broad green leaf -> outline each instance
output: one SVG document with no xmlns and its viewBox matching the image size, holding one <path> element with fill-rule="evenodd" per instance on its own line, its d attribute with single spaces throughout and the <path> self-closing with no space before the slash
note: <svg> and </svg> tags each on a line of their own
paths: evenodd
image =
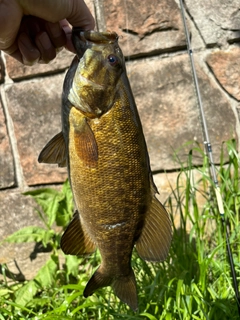
<svg viewBox="0 0 240 320">
<path fill-rule="evenodd" d="M 51 230 L 47 230 L 45 234 L 43 236 L 42 243 L 44 247 L 48 247 L 47 246 L 50 242 L 50 240 L 54 237 L 55 233 L 54 230 L 50 229 Z"/>
<path fill-rule="evenodd" d="M 60 192 L 51 188 L 44 188 L 46 189 L 41 189 L 30 191 L 23 194 L 32 196 L 37 203 L 42 209 L 47 218 L 47 222 L 48 226 L 50 228 L 56 219 L 56 215 L 59 207 L 59 202 L 63 200 L 64 198 L 63 194 Z"/>
<path fill-rule="evenodd" d="M 72 284 L 64 285 L 62 288 L 65 290 L 81 290 L 85 288 L 86 284 L 86 283 L 83 285 L 82 286 L 80 282 L 79 284 Z"/>
<path fill-rule="evenodd" d="M 58 267 L 58 262 L 56 258 L 57 257 L 51 257 L 47 262 L 38 272 L 36 276 L 33 280 L 31 280 L 25 285 L 18 290 L 17 289 L 16 296 L 16 300 L 15 302 L 20 305 L 24 306 L 33 299 L 38 290 L 42 288 L 50 287 L 52 284 L 55 278 Z"/>
<path fill-rule="evenodd" d="M 0 308 L 0 319 L 6 320 L 7 319 L 3 317 L 3 313 L 5 316 L 6 314 L 10 316 L 13 314 L 8 310 L 7 310 L 4 308 Z"/>
<path fill-rule="evenodd" d="M 12 290 L 11 290 L 7 288 L 0 288 L 0 297 L 3 296 L 5 296 L 7 294 L 12 293 Z"/>
<path fill-rule="evenodd" d="M 59 267 L 58 263 L 58 259 L 57 257 L 52 255 L 50 259 L 47 262 L 38 272 L 35 278 L 35 279 L 43 288 L 51 286 L 56 277 L 56 273 Z"/>
<path fill-rule="evenodd" d="M 64 197 L 60 202 L 59 204 L 59 208 L 56 217 L 56 224 L 59 226 L 63 226 L 63 227 L 67 226 L 71 219 L 73 211 L 73 201 L 72 192 L 68 181 L 67 179 L 63 185 L 62 192 L 62 193 Z"/>
<path fill-rule="evenodd" d="M 64 203 L 62 201 L 59 205 L 59 207 L 58 211 L 56 215 L 56 222 L 57 226 L 59 226 L 66 227 L 69 223 L 70 222 L 73 215 L 73 211 L 68 211 Z"/>
<path fill-rule="evenodd" d="M 79 260 L 76 256 L 70 255 L 66 255 L 65 257 L 67 272 L 68 275 L 72 275 L 76 277 L 77 277 L 77 276 L 79 272 Z"/>
<path fill-rule="evenodd" d="M 28 282 L 16 292 L 16 301 L 15 299 L 16 304 L 18 304 L 22 306 L 25 306 L 29 301 L 33 299 L 34 295 L 36 294 L 39 287 L 38 287 L 37 283 L 33 280 L 32 280 Z"/>
<path fill-rule="evenodd" d="M 5 320 L 6 319 L 2 314 L 2 313 L 6 313 L 6 311 L 5 310 L 1 310 L 0 308 L 0 318 L 1 320 Z M 10 311 L 9 313 L 6 314 L 11 315 Z"/>
<path fill-rule="evenodd" d="M 19 230 L 6 238 L 4 241 L 11 243 L 15 243 L 34 242 L 39 242 L 43 240 L 46 236 L 47 233 L 49 233 L 49 231 L 44 229 L 40 227 L 34 226 L 28 226 Z"/>
<path fill-rule="evenodd" d="M 56 220 L 57 213 L 59 209 L 59 204 L 63 197 L 58 194 L 54 196 L 53 196 L 49 202 L 48 203 L 48 208 L 45 212 L 48 216 L 48 224 L 50 228 Z"/>
<path fill-rule="evenodd" d="M 148 313 L 144 312 L 139 315 L 144 316 L 151 320 L 158 320 L 156 317 Z"/>
<path fill-rule="evenodd" d="M 63 185 L 62 192 L 66 197 L 70 206 L 70 208 L 72 207 L 72 203 L 71 202 L 73 197 L 72 196 L 72 192 L 70 184 L 68 178 L 64 183 Z"/>
</svg>

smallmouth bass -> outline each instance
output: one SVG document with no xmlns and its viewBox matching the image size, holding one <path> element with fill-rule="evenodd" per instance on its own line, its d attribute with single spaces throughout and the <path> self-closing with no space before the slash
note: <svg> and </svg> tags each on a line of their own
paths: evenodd
<svg viewBox="0 0 240 320">
<path fill-rule="evenodd" d="M 98 246 L 102 260 L 101 264 L 88 282 L 84 291 L 84 297 L 92 295 L 99 287 L 111 286 L 117 296 L 134 310 L 138 307 L 135 275 L 131 267 L 131 257 L 134 244 L 140 257 L 148 261 L 163 261 L 168 253 L 172 236 L 171 224 L 167 211 L 155 196 L 157 190 L 152 178 L 147 149 L 140 120 L 127 76 L 123 54 L 118 44 L 118 35 L 113 32 L 82 31 L 77 28 L 73 28 L 73 41 L 77 54 L 72 63 L 65 79 L 62 100 L 62 131 L 53 138 L 44 148 L 39 156 L 39 162 L 56 163 L 60 166 L 67 166 L 75 204 L 77 209 L 72 220 L 62 236 L 61 247 L 65 254 L 80 255 L 93 253 Z"/>
</svg>

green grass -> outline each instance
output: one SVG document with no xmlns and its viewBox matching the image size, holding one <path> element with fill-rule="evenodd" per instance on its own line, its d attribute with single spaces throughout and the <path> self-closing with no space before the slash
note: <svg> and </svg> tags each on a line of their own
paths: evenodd
<svg viewBox="0 0 240 320">
<path fill-rule="evenodd" d="M 60 233 L 55 232 L 53 226 L 56 225 L 65 228 L 72 213 L 72 200 L 71 193 L 68 183 L 64 184 L 61 192 L 51 189 L 43 189 L 26 193 L 35 199 L 39 206 L 39 218 L 43 221 L 45 228 L 29 227 L 19 231 L 6 239 L 9 242 L 15 243 L 35 241 L 52 248 L 51 256 L 48 261 L 38 272 L 33 280 L 22 283 L 14 281 L 9 282 L 9 273 L 6 265 L 1 267 L 4 280 L 0 282 L 0 319 L 124 319 L 176 320 L 209 319 L 214 320 L 239 319 L 237 305 L 234 297 L 234 293 L 226 248 L 225 232 L 218 212 L 217 205 L 209 173 L 208 163 L 201 149 L 197 146 L 190 151 L 187 163 L 181 163 L 181 169 L 178 174 L 175 185 L 165 204 L 173 221 L 173 240 L 168 259 L 163 263 L 151 264 L 143 261 L 133 252 L 132 264 L 136 275 L 138 287 L 139 311 L 135 313 L 117 299 L 109 288 L 103 288 L 87 299 L 83 298 L 83 290 L 88 280 L 100 261 L 99 252 L 87 258 L 79 258 L 66 255 L 64 268 L 60 268 L 60 259 L 63 254 L 59 248 Z M 230 227 L 230 241 L 237 274 L 239 282 L 240 267 L 239 218 L 240 195 L 239 190 L 239 160 L 234 141 L 229 141 L 223 145 L 223 149 L 228 150 L 228 160 L 225 165 L 222 151 L 218 171 L 219 181 L 224 203 L 226 219 Z M 192 164 L 193 154 L 202 157 L 203 163 L 202 167 L 194 168 Z"/>
</svg>

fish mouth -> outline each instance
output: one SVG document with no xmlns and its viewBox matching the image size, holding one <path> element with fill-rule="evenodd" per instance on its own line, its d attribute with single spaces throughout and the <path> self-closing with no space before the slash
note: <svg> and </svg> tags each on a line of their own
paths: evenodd
<svg viewBox="0 0 240 320">
<path fill-rule="evenodd" d="M 95 45 L 107 45 L 116 43 L 118 41 L 118 37 L 117 33 L 113 32 L 99 32 L 91 30 L 92 31 L 85 31 L 81 28 L 73 27 L 72 32 L 72 41 L 76 51 L 79 58 L 81 58 L 87 49 L 92 47 Z"/>
</svg>

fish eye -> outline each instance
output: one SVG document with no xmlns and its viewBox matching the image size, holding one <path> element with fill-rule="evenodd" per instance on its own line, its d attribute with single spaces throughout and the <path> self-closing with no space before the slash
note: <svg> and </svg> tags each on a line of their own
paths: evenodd
<svg viewBox="0 0 240 320">
<path fill-rule="evenodd" d="M 107 59 L 108 59 L 108 63 L 109 62 L 111 66 L 114 66 L 118 65 L 119 62 L 118 57 L 112 54 L 110 54 Z"/>
</svg>

